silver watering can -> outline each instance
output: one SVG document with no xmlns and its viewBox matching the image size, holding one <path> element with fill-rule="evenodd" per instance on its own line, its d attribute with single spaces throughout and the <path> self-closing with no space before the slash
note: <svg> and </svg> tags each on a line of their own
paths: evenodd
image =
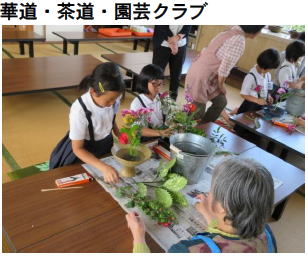
<svg viewBox="0 0 308 256">
<path fill-rule="evenodd" d="M 199 135 L 194 134 L 190 133 L 181 133 L 170 136 L 170 145 L 171 157 L 177 159 L 176 163 L 174 167 L 175 172 L 180 174 L 187 178 L 189 184 L 196 184 L 199 180 L 202 173 L 206 167 L 209 163 L 215 152 L 216 145 L 206 138 Z"/>
</svg>

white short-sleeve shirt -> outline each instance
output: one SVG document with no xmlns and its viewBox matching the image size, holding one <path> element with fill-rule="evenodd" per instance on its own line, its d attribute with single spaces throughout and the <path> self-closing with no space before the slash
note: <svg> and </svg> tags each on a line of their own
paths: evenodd
<svg viewBox="0 0 308 256">
<path fill-rule="evenodd" d="M 163 125 L 163 118 L 161 106 L 161 103 L 158 94 L 154 99 L 154 100 L 149 99 L 145 94 L 141 94 L 139 95 L 142 100 L 147 108 L 150 108 L 154 110 L 154 111 L 150 113 L 150 115 L 151 123 L 152 127 L 159 126 Z M 144 107 L 138 98 L 136 97 L 132 102 L 130 108 L 130 109 L 135 111 L 139 109 Z"/>
<path fill-rule="evenodd" d="M 87 92 L 81 96 L 84 103 L 88 110 L 92 113 L 91 118 L 93 125 L 94 133 L 94 137 L 95 141 L 101 140 L 110 134 L 113 126 L 113 119 L 119 108 L 120 102 L 120 96 L 116 101 L 114 105 L 109 107 L 100 107 L 95 104 L 89 92 Z M 88 127 L 88 121 L 84 111 L 78 100 L 75 100 L 71 107 L 69 117 L 69 121 L 70 129 L 69 136 L 71 140 L 90 140 L 90 137 Z"/>
<path fill-rule="evenodd" d="M 249 72 L 254 74 L 256 78 L 256 81 L 253 76 L 253 75 L 248 73 L 245 77 L 242 86 L 240 94 L 245 95 L 253 96 L 254 97 L 259 98 L 259 94 L 261 99 L 262 98 L 266 99 L 268 94 L 269 87 L 271 86 L 271 74 L 268 72 L 263 75 L 265 76 L 262 76 L 257 70 L 255 65 Z M 262 86 L 258 96 L 258 92 L 255 90 L 257 86 L 257 85 Z M 257 84 L 256 83 L 257 80 Z"/>
<path fill-rule="evenodd" d="M 276 76 L 276 82 L 279 86 L 284 88 L 288 88 L 288 82 L 293 82 L 297 80 L 297 70 L 294 64 L 290 63 L 289 61 L 285 60 L 277 71 Z"/>
</svg>

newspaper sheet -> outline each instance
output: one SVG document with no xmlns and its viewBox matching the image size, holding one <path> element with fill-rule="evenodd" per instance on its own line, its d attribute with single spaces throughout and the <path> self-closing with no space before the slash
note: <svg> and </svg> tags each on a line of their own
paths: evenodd
<svg viewBox="0 0 308 256">
<path fill-rule="evenodd" d="M 177 216 L 179 224 L 175 224 L 168 227 L 163 227 L 157 224 L 156 222 L 146 215 L 137 207 L 133 208 L 145 222 L 146 230 L 159 245 L 166 251 L 174 244 L 179 242 L 181 240 L 189 239 L 197 233 L 204 231 L 207 224 L 200 214 L 195 210 L 194 205 L 197 201 L 194 197 L 196 194 L 209 192 L 210 188 L 213 167 L 225 157 L 223 156 L 213 157 L 210 165 L 206 167 L 201 176 L 200 181 L 196 184 L 186 186 L 182 191 L 189 203 L 189 206 L 184 208 L 173 208 Z M 136 167 L 136 176 L 132 178 L 120 178 L 120 182 L 116 185 L 109 185 L 102 180 L 100 171 L 93 167 L 87 164 L 82 165 L 97 181 L 119 204 L 126 212 L 133 210 L 124 206 L 130 199 L 116 197 L 115 192 L 118 187 L 130 185 L 135 187 L 135 182 L 146 181 L 150 181 L 154 178 L 160 159 L 151 158 L 151 159 Z M 103 162 L 113 167 L 118 171 L 121 171 L 121 166 L 112 156 L 101 159 Z M 275 189 L 283 183 L 274 177 Z"/>
</svg>

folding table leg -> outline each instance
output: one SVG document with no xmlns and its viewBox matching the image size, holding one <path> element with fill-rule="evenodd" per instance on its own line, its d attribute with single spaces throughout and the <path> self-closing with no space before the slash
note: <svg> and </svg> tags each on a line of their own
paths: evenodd
<svg viewBox="0 0 308 256">
<path fill-rule="evenodd" d="M 67 47 L 68 43 L 67 40 L 63 40 L 63 54 L 67 54 Z"/>
<path fill-rule="evenodd" d="M 25 47 L 24 46 L 25 42 L 24 41 L 20 41 L 19 43 L 20 53 L 22 55 L 26 54 L 25 53 Z"/>
<path fill-rule="evenodd" d="M 145 48 L 144 47 L 144 52 L 148 52 L 149 50 L 150 42 L 151 40 L 150 39 L 146 39 Z"/>
<path fill-rule="evenodd" d="M 78 55 L 78 53 L 79 41 L 75 41 L 73 42 L 72 42 L 74 46 L 74 55 Z"/>
<path fill-rule="evenodd" d="M 137 49 L 138 41 L 136 38 L 134 41 L 133 48 L 133 50 L 136 50 Z"/>
<path fill-rule="evenodd" d="M 34 56 L 34 45 L 33 41 L 29 41 L 29 57 L 33 58 Z"/>
</svg>

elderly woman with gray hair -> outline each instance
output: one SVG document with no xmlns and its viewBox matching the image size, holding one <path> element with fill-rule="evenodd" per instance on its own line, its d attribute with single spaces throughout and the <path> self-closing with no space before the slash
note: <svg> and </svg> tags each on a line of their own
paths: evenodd
<svg viewBox="0 0 308 256">
<path fill-rule="evenodd" d="M 275 239 L 266 221 L 271 214 L 274 200 L 274 186 L 272 176 L 265 167 L 251 159 L 232 158 L 219 163 L 214 170 L 211 185 L 211 189 L 207 195 L 198 195 L 199 202 L 195 206 L 205 219 L 208 225 L 204 233 L 197 234 L 190 240 L 181 240 L 167 251 L 171 253 L 196 253 L 203 252 L 207 253 L 214 252 L 243 253 L 277 252 Z M 134 247 L 133 252 L 150 252 L 145 242 L 145 228 L 143 222 L 133 213 L 128 213 L 126 218 L 134 240 Z"/>
</svg>

